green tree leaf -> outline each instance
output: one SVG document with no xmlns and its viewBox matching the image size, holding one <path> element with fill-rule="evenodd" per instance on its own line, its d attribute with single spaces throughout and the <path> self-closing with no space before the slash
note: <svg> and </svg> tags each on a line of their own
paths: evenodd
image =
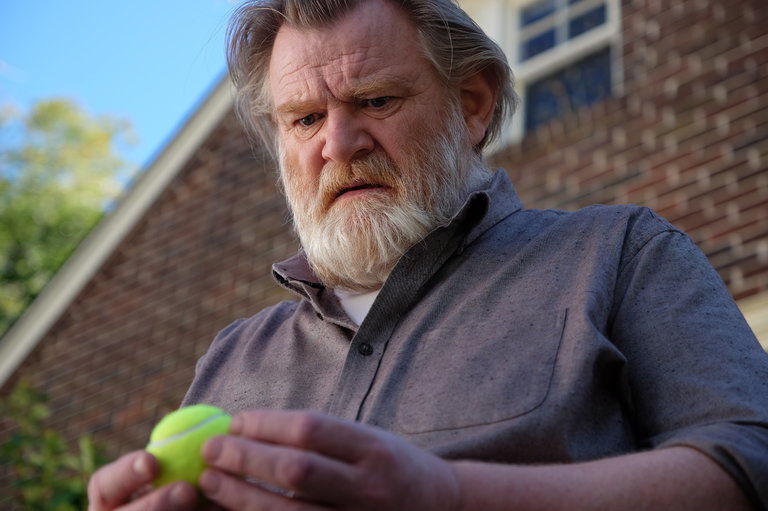
<svg viewBox="0 0 768 511">
<path fill-rule="evenodd" d="M 16 386 L 11 394 L 0 403 L 0 414 L 14 423 L 16 428 L 8 440 L 0 449 L 0 464 L 4 470 L 12 474 L 14 499 L 19 508 L 28 511 L 77 511 L 87 508 L 87 482 L 92 473 L 107 460 L 103 449 L 87 436 L 82 436 L 77 444 L 79 448 L 75 453 L 60 434 L 44 427 L 44 419 L 49 416 L 46 396 L 37 390 L 26 381 L 22 381 Z"/>
<path fill-rule="evenodd" d="M 120 191 L 119 178 L 130 176 L 131 168 L 117 153 L 116 145 L 131 142 L 131 129 L 128 123 L 107 117 L 91 118 L 71 101 L 50 100 L 37 103 L 26 116 L 8 109 L 0 113 L 0 191 L 0 336 L 38 294 L 87 233 L 101 217 L 105 209 Z"/>
</svg>

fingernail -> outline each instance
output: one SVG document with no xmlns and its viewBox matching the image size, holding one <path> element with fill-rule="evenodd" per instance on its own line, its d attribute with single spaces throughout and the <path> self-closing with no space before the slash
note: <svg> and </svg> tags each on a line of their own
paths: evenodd
<svg viewBox="0 0 768 511">
<path fill-rule="evenodd" d="M 201 488 L 205 493 L 210 494 L 215 494 L 218 490 L 221 484 L 221 479 L 219 475 L 209 470 L 205 470 L 201 475 L 198 482 Z"/>
<path fill-rule="evenodd" d="M 232 418 L 230 424 L 229 431 L 231 434 L 238 435 L 242 431 L 243 423 L 241 416 L 237 415 Z"/>
<path fill-rule="evenodd" d="M 132 468 L 135 474 L 142 480 L 150 480 L 152 477 L 152 473 L 147 456 L 143 455 L 139 455 L 132 464 Z"/>
<path fill-rule="evenodd" d="M 193 503 L 196 496 L 191 487 L 185 484 L 176 484 L 171 490 L 169 497 L 172 504 L 175 506 L 181 507 Z"/>
<path fill-rule="evenodd" d="M 210 462 L 215 461 L 219 456 L 221 452 L 222 448 L 222 441 L 219 437 L 214 437 L 206 441 L 206 442 L 203 446 L 202 453 L 204 458 Z"/>
</svg>

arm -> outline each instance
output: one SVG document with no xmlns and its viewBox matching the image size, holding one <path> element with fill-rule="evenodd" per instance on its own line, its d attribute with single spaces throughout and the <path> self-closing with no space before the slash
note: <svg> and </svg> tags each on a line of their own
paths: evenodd
<svg viewBox="0 0 768 511">
<path fill-rule="evenodd" d="M 462 510 L 478 509 L 493 510 L 498 509 L 587 510 L 610 509 L 654 510 L 659 509 L 694 510 L 743 510 L 752 509 L 744 494 L 728 474 L 706 455 L 688 447 L 673 447 L 664 449 L 569 465 L 529 466 L 504 466 L 465 462 L 454 464 L 462 489 Z"/>
<path fill-rule="evenodd" d="M 315 509 L 453 511 L 527 509 L 558 510 L 624 509 L 737 510 L 750 508 L 745 496 L 726 472 L 706 456 L 690 448 L 674 447 L 585 463 L 565 465 L 524 466 L 445 461 L 411 445 L 399 437 L 378 429 L 314 413 L 261 411 L 240 414 L 232 421 L 231 436 L 216 437 L 206 444 L 202 452 L 214 470 L 205 471 L 200 484 L 208 497 L 228 509 Z M 256 480 L 289 492 L 290 497 L 247 483 Z"/>
</svg>

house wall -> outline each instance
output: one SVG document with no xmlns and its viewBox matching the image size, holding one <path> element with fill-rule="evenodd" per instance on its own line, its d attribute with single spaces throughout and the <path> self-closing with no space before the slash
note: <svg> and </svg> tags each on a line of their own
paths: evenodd
<svg viewBox="0 0 768 511">
<path fill-rule="evenodd" d="M 768 36 L 768 7 L 760 0 L 733 2 L 720 1 L 624 0 L 623 5 L 623 89 L 618 96 L 564 120 L 550 123 L 490 159 L 493 164 L 506 167 L 528 207 L 573 209 L 591 203 L 636 203 L 648 205 L 693 236 L 718 270 L 736 298 L 760 304 L 768 289 Z M 107 446 L 111 457 L 143 446 L 156 419 L 178 405 L 193 375 L 194 367 L 218 329 L 288 296 L 271 282 L 270 264 L 295 253 L 296 246 L 270 165 L 263 154 L 252 152 L 230 114 L 196 152 L 149 211 L 1 390 L 5 394 L 22 374 L 51 395 L 54 416 L 49 425 L 73 439 L 86 432 Z M 0 442 L 9 434 L 8 425 L 0 422 Z"/>
</svg>

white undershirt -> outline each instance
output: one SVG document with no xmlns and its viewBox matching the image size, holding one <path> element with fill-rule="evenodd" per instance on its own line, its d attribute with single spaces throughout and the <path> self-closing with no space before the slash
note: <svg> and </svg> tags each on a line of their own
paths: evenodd
<svg viewBox="0 0 768 511">
<path fill-rule="evenodd" d="M 347 314 L 358 326 L 361 324 L 371 308 L 381 288 L 371 291 L 358 292 L 339 289 L 335 289 L 334 291 L 338 298 L 342 307 Z"/>
</svg>

